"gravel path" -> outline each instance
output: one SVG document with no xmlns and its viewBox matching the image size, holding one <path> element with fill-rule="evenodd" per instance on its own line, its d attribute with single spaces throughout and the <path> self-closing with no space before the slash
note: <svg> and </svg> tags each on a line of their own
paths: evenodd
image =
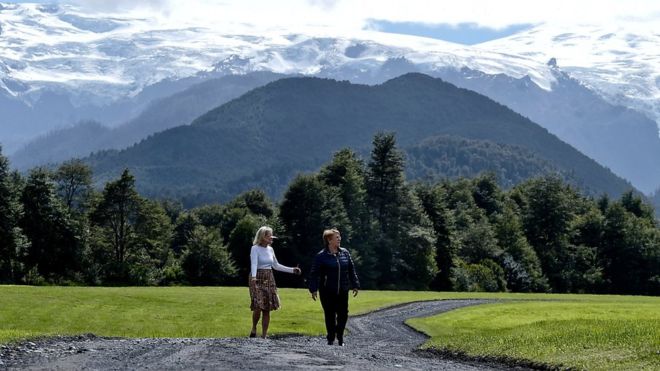
<svg viewBox="0 0 660 371">
<path fill-rule="evenodd" d="M 406 318 L 427 316 L 461 307 L 485 303 L 480 300 L 442 300 L 406 304 L 349 318 L 345 347 L 327 345 L 324 337 L 291 336 L 275 337 L 268 339 L 231 338 L 213 339 L 140 339 L 104 338 L 88 335 L 73 337 L 57 337 L 0 348 L 0 368 L 65 370 L 78 369 L 208 369 L 233 369 L 238 370 L 261 369 L 275 370 L 314 369 L 385 370 L 389 369 L 450 370 L 482 370 L 503 369 L 499 365 L 484 363 L 469 363 L 444 359 L 425 352 L 414 351 L 428 338 L 402 323 Z"/>
</svg>

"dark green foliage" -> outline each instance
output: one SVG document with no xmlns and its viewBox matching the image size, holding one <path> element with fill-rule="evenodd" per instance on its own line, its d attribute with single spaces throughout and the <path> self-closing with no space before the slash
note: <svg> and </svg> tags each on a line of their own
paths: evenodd
<svg viewBox="0 0 660 371">
<path fill-rule="evenodd" d="M 551 176 L 532 180 L 520 186 L 524 193 L 523 222 L 527 239 L 535 250 L 540 260 L 542 268 L 549 280 L 551 287 L 560 292 L 566 292 L 570 285 L 567 279 L 568 275 L 563 270 L 568 269 L 565 252 L 570 248 L 569 237 L 570 227 L 576 211 L 573 206 L 578 202 L 579 195 L 556 176 Z"/>
<path fill-rule="evenodd" d="M 455 232 L 453 220 L 453 214 L 446 204 L 446 191 L 443 185 L 439 184 L 434 186 L 419 184 L 415 188 L 416 194 L 420 201 L 424 211 L 431 221 L 435 235 L 436 264 L 438 272 L 431 284 L 430 287 L 437 290 L 447 291 L 451 290 L 452 286 L 450 279 L 450 269 L 454 265 L 457 258 L 456 244 L 452 241 L 452 237 Z"/>
<path fill-rule="evenodd" d="M 157 202 L 146 200 L 141 200 L 138 215 L 135 226 L 135 239 L 131 248 L 132 252 L 129 258 L 130 272 L 130 276 L 132 281 L 137 284 L 157 284 L 161 282 L 163 278 L 163 270 L 167 264 L 170 254 L 170 247 L 172 242 L 173 230 L 170 220 L 165 211 Z"/>
<path fill-rule="evenodd" d="M 647 220 L 651 223 L 655 223 L 654 210 L 653 206 L 649 204 L 640 196 L 631 190 L 629 190 L 622 195 L 619 201 L 624 208 L 629 212 L 635 215 L 636 217 Z"/>
<path fill-rule="evenodd" d="M 57 193 L 62 199 L 67 208 L 71 211 L 75 210 L 82 211 L 92 186 L 92 173 L 91 168 L 79 160 L 72 160 L 62 164 L 57 170 L 53 176 L 53 178 L 57 185 Z"/>
<path fill-rule="evenodd" d="M 291 183 L 285 194 L 280 207 L 279 216 L 286 234 L 283 238 L 288 250 L 288 254 L 286 261 L 290 261 L 300 265 L 304 272 L 309 272 L 313 256 L 324 247 L 322 236 L 324 229 L 336 227 L 341 231 L 345 230 L 350 231 L 350 224 L 343 205 L 340 193 L 335 189 L 326 185 L 313 175 L 299 175 Z"/>
<path fill-rule="evenodd" d="M 495 174 L 491 172 L 488 173 L 479 175 L 473 181 L 473 193 L 472 195 L 476 205 L 478 207 L 484 211 L 488 218 L 502 212 L 503 195 L 497 182 Z"/>
<path fill-rule="evenodd" d="M 559 172 L 558 167 L 543 159 L 533 151 L 521 146 L 502 144 L 489 140 L 468 139 L 456 136 L 443 135 L 430 137 L 413 146 L 406 148 L 406 174 L 409 179 L 421 179 L 429 181 L 435 181 L 447 178 L 471 178 L 488 171 L 496 178 L 497 183 L 509 188 L 527 179 L 545 174 Z M 564 171 L 563 178 L 575 182 L 574 177 Z"/>
<path fill-rule="evenodd" d="M 261 215 L 269 219 L 274 214 L 274 210 L 272 204 L 265 193 L 262 190 L 254 189 L 245 192 L 239 195 L 234 199 L 228 203 L 227 208 L 243 208 L 255 215 Z"/>
<path fill-rule="evenodd" d="M 373 239 L 378 252 L 377 270 L 380 275 L 378 282 L 379 287 L 394 287 L 427 288 L 437 272 L 435 261 L 435 244 L 432 224 L 423 212 L 420 202 L 405 184 L 404 173 L 404 157 L 397 147 L 394 135 L 380 133 L 375 136 L 366 178 L 367 200 L 372 207 L 377 230 Z"/>
<path fill-rule="evenodd" d="M 36 270 L 40 276 L 51 282 L 57 282 L 62 278 L 71 279 L 80 267 L 80 260 L 81 246 L 75 227 L 67 210 L 55 194 L 54 185 L 48 173 L 41 169 L 36 169 L 31 172 L 23 189 L 20 200 L 23 207 L 23 213 L 19 223 L 30 244 L 24 257 L 24 261 L 27 270 Z"/>
<path fill-rule="evenodd" d="M 247 284 L 250 271 L 250 254 L 255 232 L 262 226 L 267 224 L 265 219 L 251 214 L 247 214 L 243 218 L 239 220 L 228 238 L 227 247 L 237 267 L 237 272 L 235 284 Z M 283 255 L 276 252 L 277 259 L 282 259 Z"/>
<path fill-rule="evenodd" d="M 397 149 L 394 134 L 376 134 L 373 143 L 373 148 L 368 166 L 366 187 L 368 203 L 372 208 L 377 228 L 374 240 L 379 251 L 379 257 L 376 268 L 380 275 L 379 280 L 379 285 L 385 288 L 400 277 L 395 275 L 396 263 L 393 259 L 402 231 L 400 220 L 405 192 L 403 171 L 404 159 L 402 153 Z"/>
<path fill-rule="evenodd" d="M 201 225 L 200 221 L 196 214 L 191 212 L 185 212 L 180 214 L 175 223 L 171 249 L 176 255 L 180 255 L 188 241 L 192 232 L 197 226 Z"/>
<path fill-rule="evenodd" d="M 547 280 L 543 275 L 540 262 L 536 253 L 530 245 L 525 237 L 524 232 L 517 208 L 513 202 L 509 201 L 505 205 L 502 213 L 497 216 L 495 220 L 495 235 L 500 249 L 504 251 L 500 260 L 505 271 L 507 279 L 507 289 L 517 292 L 543 292 L 549 290 L 549 286 Z"/>
<path fill-rule="evenodd" d="M 221 239 L 219 233 L 208 229 L 202 226 L 198 226 L 192 232 L 185 247 L 181 265 L 187 281 L 193 285 L 218 285 L 226 283 L 236 275 L 237 271 L 236 267 L 226 247 L 222 245 Z"/>
<path fill-rule="evenodd" d="M 605 215 L 602 252 L 602 263 L 604 270 L 604 277 L 608 284 L 610 293 L 633 293 L 638 294 L 645 293 L 658 294 L 660 290 L 660 251 L 660 235 L 657 228 L 649 220 L 637 216 L 632 212 L 628 211 L 622 202 L 616 202 L 609 207 Z"/>
<path fill-rule="evenodd" d="M 127 170 L 117 179 L 107 183 L 102 193 L 61 192 L 63 200 L 71 200 L 71 209 L 65 206 L 47 172 L 35 169 L 26 181 L 17 173 L 8 173 L 5 159 L 0 155 L 0 257 L 0 279 L 10 283 L 65 283 L 161 285 L 176 284 L 212 285 L 245 284 L 253 235 L 261 225 L 270 225 L 280 238 L 274 244 L 279 262 L 292 266 L 299 265 L 307 273 L 313 257 L 323 246 L 321 235 L 325 228 L 338 227 L 343 236 L 343 245 L 351 250 L 364 288 L 463 290 L 467 291 L 582 292 L 660 294 L 660 230 L 649 206 L 635 192 L 624 193 L 618 201 L 603 196 L 596 200 L 584 196 L 557 175 L 534 178 L 507 190 L 501 187 L 494 173 L 477 174 L 473 179 L 458 179 L 410 186 L 405 182 L 403 157 L 392 134 L 375 135 L 373 151 L 367 166 L 349 148 L 337 152 L 331 161 L 316 173 L 297 176 L 289 185 L 282 201 L 276 209 L 261 190 L 249 190 L 223 205 L 213 204 L 186 211 L 177 203 L 149 201 L 137 193 L 133 176 Z M 286 275 L 277 277 L 280 286 L 303 287 L 301 277 Z M 84 174 L 78 167 L 68 174 Z"/>
<path fill-rule="evenodd" d="M 91 216 L 92 225 L 95 229 L 96 241 L 101 240 L 94 247 L 93 255 L 101 260 L 97 261 L 101 266 L 104 281 L 116 283 L 143 282 L 145 275 L 142 269 L 135 270 L 130 263 L 144 260 L 149 252 L 142 249 L 149 246 L 143 245 L 142 239 L 146 237 L 138 234 L 138 229 L 142 227 L 143 223 L 151 221 L 143 213 L 147 208 L 144 200 L 140 197 L 135 189 L 135 180 L 128 170 L 124 170 L 120 178 L 106 184 L 102 195 Z M 163 210 L 161 218 L 164 222 L 168 218 Z"/>
<path fill-rule="evenodd" d="M 19 263 L 18 257 L 19 253 L 27 247 L 25 237 L 18 225 L 21 207 L 18 201 L 18 188 L 12 179 L 7 158 L 2 153 L 2 149 L 0 145 L 0 283 L 11 283 L 17 281 L 20 272 L 17 272 Z"/>
<path fill-rule="evenodd" d="M 491 292 L 504 291 L 506 282 L 504 276 L 504 271 L 498 264 L 491 260 L 485 260 L 477 264 L 469 264 L 459 260 L 457 265 L 452 268 L 451 278 L 454 290 L 459 291 L 484 291 Z"/>
<path fill-rule="evenodd" d="M 343 244 L 351 249 L 352 257 L 360 274 L 361 287 L 368 288 L 376 287 L 377 269 L 376 271 L 377 257 L 375 251 L 376 247 L 372 239 L 374 227 L 367 199 L 365 172 L 365 164 L 354 152 L 348 149 L 344 149 L 335 153 L 331 162 L 319 170 L 319 177 L 321 181 L 338 192 L 342 200 L 349 222 L 341 231 Z"/>
<path fill-rule="evenodd" d="M 382 130 L 396 132 L 402 148 L 411 148 L 427 138 L 442 135 L 469 140 L 468 144 L 474 151 L 462 149 L 461 139 L 452 139 L 447 150 L 449 166 L 438 166 L 433 150 L 435 143 L 429 144 L 429 153 L 409 157 L 417 166 L 410 166 L 414 176 L 437 178 L 445 176 L 474 175 L 483 170 L 495 170 L 508 187 L 520 181 L 555 169 L 588 192 L 619 195 L 630 187 L 627 183 L 529 120 L 481 95 L 421 74 L 407 74 L 377 86 L 367 86 L 314 78 L 291 78 L 279 80 L 257 89 L 206 113 L 188 126 L 181 126 L 160 132 L 125 150 L 98 153 L 87 159 L 102 180 L 127 165 L 139 180 L 137 189 L 149 196 L 183 198 L 187 206 L 213 202 L 227 202 L 235 195 L 253 188 L 263 189 L 271 197 L 279 198 L 293 177 L 301 171 L 316 171 L 333 152 L 346 147 L 362 152 L 373 135 Z"/>
</svg>

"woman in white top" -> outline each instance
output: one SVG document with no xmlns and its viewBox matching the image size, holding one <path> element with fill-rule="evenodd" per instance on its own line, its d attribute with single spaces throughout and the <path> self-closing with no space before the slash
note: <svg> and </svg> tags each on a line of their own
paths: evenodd
<svg viewBox="0 0 660 371">
<path fill-rule="evenodd" d="M 251 250 L 251 263 L 250 280 L 249 284 L 250 290 L 252 317 L 252 326 L 250 337 L 256 337 L 256 327 L 263 312 L 262 331 L 262 338 L 266 338 L 269 325 L 271 310 L 276 310 L 280 307 L 280 303 L 272 270 L 276 270 L 300 275 L 301 271 L 298 267 L 292 268 L 279 264 L 276 258 L 271 244 L 274 237 L 271 227 L 263 226 L 256 233 Z"/>
</svg>

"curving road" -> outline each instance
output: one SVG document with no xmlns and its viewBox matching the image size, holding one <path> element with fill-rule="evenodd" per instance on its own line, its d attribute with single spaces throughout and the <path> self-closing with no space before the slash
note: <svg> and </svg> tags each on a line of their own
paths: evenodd
<svg viewBox="0 0 660 371">
<path fill-rule="evenodd" d="M 481 300 L 443 300 L 405 304 L 349 318 L 346 346 L 327 346 L 325 337 L 287 336 L 268 339 L 230 338 L 216 339 L 135 339 L 100 338 L 92 335 L 73 337 L 59 337 L 0 348 L 0 369 L 58 369 L 62 370 L 81 369 L 108 369 L 209 370 L 222 369 L 245 370 L 257 369 L 280 370 L 304 369 L 393 370 L 484 370 L 501 369 L 506 366 L 478 363 L 466 363 L 438 358 L 423 352 L 413 352 L 428 338 L 402 323 L 408 318 L 427 316 L 466 306 L 486 303 Z"/>
</svg>

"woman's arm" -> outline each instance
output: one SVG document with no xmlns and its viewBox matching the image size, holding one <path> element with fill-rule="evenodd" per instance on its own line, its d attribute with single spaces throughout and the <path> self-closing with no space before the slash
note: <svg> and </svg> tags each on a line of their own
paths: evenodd
<svg viewBox="0 0 660 371">
<path fill-rule="evenodd" d="M 320 255 L 316 255 L 313 261 L 312 266 L 310 270 L 309 277 L 309 290 L 312 294 L 315 301 L 315 296 L 319 286 Z"/>
<path fill-rule="evenodd" d="M 269 245 L 269 250 L 272 254 L 272 258 L 273 262 L 272 265 L 273 269 L 284 272 L 291 273 L 295 273 L 296 268 L 294 268 L 286 266 L 279 264 L 276 257 L 273 249 Z"/>
<path fill-rule="evenodd" d="M 250 256 L 251 261 L 250 270 L 250 277 L 252 280 L 256 280 L 257 267 L 258 263 L 258 253 L 257 246 L 252 246 Z"/>
<path fill-rule="evenodd" d="M 359 281 L 354 265 L 352 258 L 347 249 L 346 253 L 348 257 L 349 269 L 348 268 L 349 279 L 351 283 L 351 288 L 355 290 L 360 288 L 360 284 Z"/>
</svg>

